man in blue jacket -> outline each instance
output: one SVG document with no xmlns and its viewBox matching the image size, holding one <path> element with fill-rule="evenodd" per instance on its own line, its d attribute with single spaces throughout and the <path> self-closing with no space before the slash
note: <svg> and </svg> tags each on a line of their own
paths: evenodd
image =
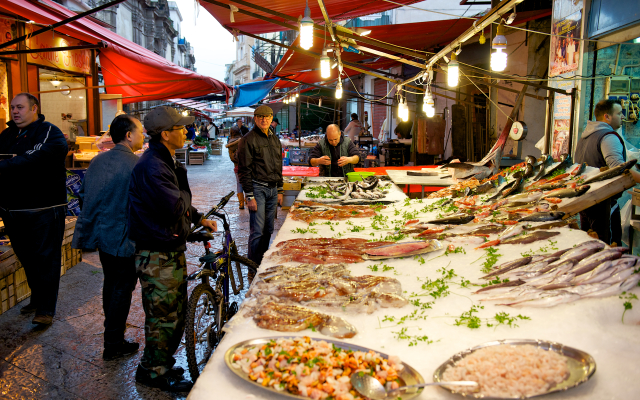
<svg viewBox="0 0 640 400">
<path fill-rule="evenodd" d="M 138 160 L 134 152 L 142 149 L 144 141 L 143 128 L 139 120 L 131 116 L 124 114 L 116 117 L 110 125 L 110 136 L 115 144 L 114 148 L 95 157 L 86 172 L 83 184 L 80 190 L 81 207 L 82 211 L 77 220 L 72 245 L 75 249 L 98 249 L 104 275 L 103 294 L 103 307 L 105 318 L 104 348 L 103 359 L 109 360 L 138 351 L 139 343 L 125 341 L 126 323 L 130 308 L 132 296 L 137 280 L 134 256 L 135 252 L 135 243 L 128 238 L 128 195 L 131 173 Z"/>
<path fill-rule="evenodd" d="M 183 368 L 173 368 L 175 361 L 173 355 L 179 346 L 184 330 L 184 316 L 187 299 L 187 271 L 185 255 L 186 239 L 192 224 L 201 225 L 213 231 L 217 229 L 215 221 L 205 220 L 191 204 L 192 197 L 187 178 L 187 170 L 175 157 L 175 150 L 183 147 L 186 133 L 185 125 L 193 123 L 195 117 L 183 117 L 173 108 L 164 106 L 155 108 L 145 116 L 144 125 L 150 137 L 149 148 L 142 156 L 132 172 L 129 191 L 129 236 L 136 244 L 135 264 L 142 288 L 142 300 L 145 313 L 145 349 L 136 374 L 136 381 L 145 385 L 175 392 L 189 391 L 194 383 L 183 379 Z"/>
<path fill-rule="evenodd" d="M 66 175 L 65 160 L 68 150 L 67 142 L 62 132 L 54 125 L 45 121 L 45 117 L 39 113 L 39 100 L 29 93 L 19 93 L 11 102 L 11 121 L 7 124 L 8 128 L 0 133 L 0 154 L 4 155 L 0 160 L 0 179 L 4 188 L 0 191 L 0 215 L 3 220 L 14 251 L 24 268 L 31 291 L 31 303 L 21 309 L 21 313 L 26 314 L 36 312 L 33 323 L 46 326 L 51 324 L 56 310 L 62 256 L 61 249 L 64 232 L 67 199 L 66 194 Z"/>
</svg>

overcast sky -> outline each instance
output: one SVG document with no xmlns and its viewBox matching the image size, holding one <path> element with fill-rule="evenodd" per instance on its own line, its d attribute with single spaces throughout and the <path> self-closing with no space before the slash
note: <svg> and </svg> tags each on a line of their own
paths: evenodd
<svg viewBox="0 0 640 400">
<path fill-rule="evenodd" d="M 214 19 L 208 11 L 201 7 L 196 11 L 196 4 L 194 0 L 174 0 L 178 5 L 181 14 L 183 18 L 181 25 L 182 34 L 195 50 L 196 61 L 195 65 L 198 73 L 204 75 L 223 81 L 225 74 L 225 64 L 232 63 L 235 59 L 235 44 L 233 41 L 233 36 Z"/>
</svg>

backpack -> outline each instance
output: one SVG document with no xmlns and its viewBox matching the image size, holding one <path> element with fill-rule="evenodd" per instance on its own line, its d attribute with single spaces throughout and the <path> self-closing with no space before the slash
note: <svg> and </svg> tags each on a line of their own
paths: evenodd
<svg viewBox="0 0 640 400">
<path fill-rule="evenodd" d="M 243 139 L 239 139 L 231 143 L 228 148 L 230 158 L 233 163 L 236 164 L 238 163 L 237 155 L 237 151 L 239 147 L 240 141 Z"/>
</svg>

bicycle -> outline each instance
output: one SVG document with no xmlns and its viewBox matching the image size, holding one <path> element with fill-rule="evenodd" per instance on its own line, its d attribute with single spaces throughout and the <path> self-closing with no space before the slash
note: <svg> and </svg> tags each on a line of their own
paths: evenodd
<svg viewBox="0 0 640 400">
<path fill-rule="evenodd" d="M 257 271 L 258 265 L 247 258 L 240 256 L 230 231 L 230 227 L 225 215 L 220 212 L 234 194 L 233 191 L 221 199 L 220 203 L 209 211 L 203 218 L 215 217 L 222 220 L 224 232 L 222 249 L 214 253 L 210 251 L 211 246 L 209 242 L 215 237 L 200 226 L 193 229 L 187 239 L 188 242 L 202 242 L 205 250 L 205 255 L 199 258 L 200 264 L 198 271 L 187 276 L 187 281 L 202 280 L 192 291 L 187 303 L 185 324 L 186 351 L 189 370 L 192 380 L 195 381 L 223 336 L 222 328 L 238 310 L 238 305 L 234 302 L 230 303 L 230 284 L 235 296 L 244 288 L 244 281 L 240 265 L 245 265 L 248 269 L 250 274 Z M 235 268 L 238 278 L 236 278 L 231 264 L 235 262 Z M 209 279 L 215 280 L 215 288 L 209 284 Z"/>
</svg>

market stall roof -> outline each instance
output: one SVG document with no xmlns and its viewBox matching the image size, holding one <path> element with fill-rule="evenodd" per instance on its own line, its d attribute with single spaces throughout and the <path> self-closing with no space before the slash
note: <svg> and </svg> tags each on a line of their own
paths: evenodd
<svg viewBox="0 0 640 400">
<path fill-rule="evenodd" d="M 106 88 L 109 94 L 121 94 L 125 103 L 173 98 L 181 94 L 193 96 L 221 93 L 228 98 L 231 89 L 224 83 L 212 78 L 198 74 L 193 71 L 177 66 L 159 55 L 85 18 L 57 27 L 56 31 L 86 42 L 96 44 L 103 41 L 108 47 L 100 50 L 99 57 L 106 86 L 124 84 L 126 85 Z M 36 2 L 24 0 L 3 0 L 0 4 L 0 11 L 18 15 L 43 25 L 50 25 L 75 15 L 72 11 L 50 0 L 40 0 Z M 138 84 L 146 82 L 162 82 L 158 83 Z"/>
<path fill-rule="evenodd" d="M 213 15 L 220 24 L 230 30 L 236 29 L 256 34 L 281 31 L 284 29 L 279 25 L 237 12 L 231 12 L 229 8 L 213 4 L 220 3 L 249 11 L 270 18 L 275 18 L 272 14 L 259 11 L 251 7 L 242 5 L 243 2 L 228 0 L 201 0 L 200 5 Z M 394 3 L 383 1 L 354 2 L 353 0 L 324 0 L 324 4 L 329 17 L 332 21 L 340 21 L 381 12 L 421 1 L 422 0 L 394 0 Z M 250 0 L 249 3 L 256 6 L 266 8 L 275 12 L 297 17 L 304 14 L 305 6 L 305 0 Z M 318 23 L 324 20 L 317 1 L 308 1 L 311 12 L 311 18 Z"/>
<path fill-rule="evenodd" d="M 210 121 L 212 121 L 212 118 L 209 116 L 199 111 L 194 111 L 193 114 L 199 117 L 204 118 Z"/>
<path fill-rule="evenodd" d="M 202 111 L 207 109 L 208 108 L 208 104 L 201 102 L 193 100 L 185 99 L 168 99 L 167 101 L 181 106 L 198 110 Z"/>
<path fill-rule="evenodd" d="M 473 25 L 474 20 L 466 19 L 449 20 L 444 20 L 414 23 L 376 26 L 366 27 L 372 31 L 366 38 L 410 49 L 428 54 L 424 50 L 441 47 L 449 43 Z M 313 83 L 322 81 L 319 69 L 319 61 L 312 57 L 289 49 L 274 70 L 273 76 L 288 78 L 307 83 Z M 353 52 L 343 51 L 341 55 L 342 60 L 373 69 L 383 70 L 399 63 L 389 58 L 375 56 L 369 53 L 358 54 Z M 519 12 L 513 26 L 533 20 L 551 15 L 551 10 Z M 323 40 L 316 37 L 313 46 L 309 51 L 321 55 L 324 44 Z M 275 88 L 296 87 L 296 83 L 281 80 Z M 345 64 L 344 70 L 348 77 L 360 73 L 349 69 Z M 331 77 L 324 80 L 337 79 L 337 69 L 332 69 Z M 365 47 L 374 48 L 374 46 L 367 44 L 361 44 Z M 393 54 L 392 51 L 379 49 L 380 51 Z M 298 46 L 299 37 L 293 45 Z M 327 43 L 331 40 L 327 34 Z"/>
</svg>

